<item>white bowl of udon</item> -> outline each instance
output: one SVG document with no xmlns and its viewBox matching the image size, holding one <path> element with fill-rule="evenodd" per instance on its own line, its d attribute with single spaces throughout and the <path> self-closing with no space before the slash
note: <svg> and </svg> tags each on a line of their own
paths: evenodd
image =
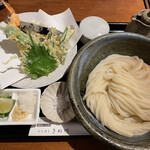
<svg viewBox="0 0 150 150">
<path fill-rule="evenodd" d="M 138 34 L 125 32 L 127 33 L 114 33 L 105 35 L 97 38 L 84 45 L 76 56 L 71 65 L 68 78 L 69 95 L 77 118 L 89 132 L 95 137 L 118 148 L 125 149 L 150 149 L 150 65 L 150 39 L 144 36 Z"/>
</svg>

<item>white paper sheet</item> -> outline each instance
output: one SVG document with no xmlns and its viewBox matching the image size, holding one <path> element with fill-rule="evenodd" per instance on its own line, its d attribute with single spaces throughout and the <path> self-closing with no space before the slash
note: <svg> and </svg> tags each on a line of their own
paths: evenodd
<svg viewBox="0 0 150 150">
<path fill-rule="evenodd" d="M 0 89 L 3 89 L 8 86 L 14 83 L 19 80 L 23 79 L 25 76 L 25 74 L 19 72 L 19 69 L 12 69 L 8 70 L 5 72 L 0 73 Z"/>
</svg>

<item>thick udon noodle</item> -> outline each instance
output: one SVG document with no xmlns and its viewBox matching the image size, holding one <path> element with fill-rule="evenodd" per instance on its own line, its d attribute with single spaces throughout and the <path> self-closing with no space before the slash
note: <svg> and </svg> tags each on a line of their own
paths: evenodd
<svg viewBox="0 0 150 150">
<path fill-rule="evenodd" d="M 86 88 L 86 92 L 84 98 L 88 107 L 89 107 L 92 112 L 101 123 L 101 124 L 118 133 L 125 136 L 129 136 L 138 135 L 148 132 L 150 129 L 150 66 L 145 63 L 140 59 L 136 56 L 133 57 L 114 54 L 101 61 L 93 70 L 90 74 L 87 83 Z"/>
</svg>

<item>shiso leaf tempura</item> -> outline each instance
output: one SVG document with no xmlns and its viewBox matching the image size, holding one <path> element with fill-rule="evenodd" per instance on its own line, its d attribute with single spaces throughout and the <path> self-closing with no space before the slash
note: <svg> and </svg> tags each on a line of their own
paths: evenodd
<svg viewBox="0 0 150 150">
<path fill-rule="evenodd" d="M 57 60 L 53 56 L 49 54 L 49 49 L 46 49 L 46 47 L 44 45 L 36 44 L 33 40 L 30 34 L 30 38 L 32 42 L 31 48 L 25 51 L 25 55 L 23 57 L 23 61 L 22 59 L 23 65 L 23 70 L 25 70 L 31 78 L 36 79 L 42 76 L 48 76 L 49 73 L 55 70 L 58 66 Z"/>
</svg>

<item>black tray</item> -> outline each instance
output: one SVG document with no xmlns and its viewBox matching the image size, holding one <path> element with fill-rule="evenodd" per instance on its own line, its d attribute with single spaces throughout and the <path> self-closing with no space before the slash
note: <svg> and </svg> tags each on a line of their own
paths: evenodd
<svg viewBox="0 0 150 150">
<path fill-rule="evenodd" d="M 45 141 L 46 137 L 34 137 L 28 136 L 29 130 L 31 126 L 29 125 L 9 125 L 7 126 L 0 126 L 0 141 L 6 142 L 5 141 L 9 142 L 7 141 L 18 140 L 16 141 L 20 140 L 24 140 L 23 141 L 27 140 L 28 141 L 36 139 L 44 139 Z M 124 32 L 125 26 L 126 28 L 127 23 L 109 23 L 110 28 L 110 32 L 113 33 Z M 77 45 L 78 46 L 78 50 L 84 45 L 79 41 Z M 62 81 L 66 81 L 67 77 L 67 73 L 61 80 Z M 41 87 L 41 92 L 43 92 L 43 90 L 47 87 L 43 87 L 42 89 Z M 40 116 L 42 117 L 43 116 L 42 112 L 40 112 Z M 61 138 L 60 136 L 59 138 Z"/>
</svg>

